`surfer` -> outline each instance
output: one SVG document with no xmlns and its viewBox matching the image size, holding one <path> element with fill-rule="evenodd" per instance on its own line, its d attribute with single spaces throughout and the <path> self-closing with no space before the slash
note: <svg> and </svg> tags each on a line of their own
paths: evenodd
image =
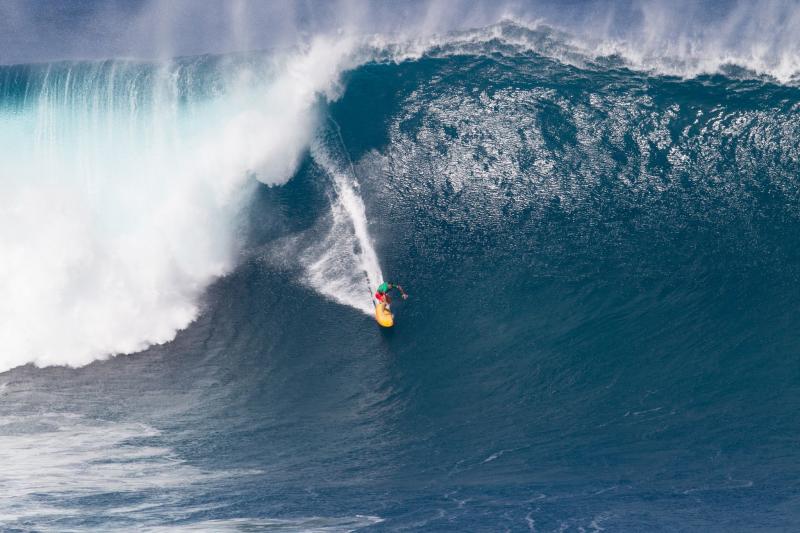
<svg viewBox="0 0 800 533">
<path fill-rule="evenodd" d="M 377 289 L 375 296 L 378 302 L 385 303 L 387 308 L 391 302 L 390 297 L 388 293 L 393 289 L 396 289 L 400 292 L 403 299 L 407 299 L 408 295 L 405 292 L 401 286 L 394 284 L 383 282 Z"/>
</svg>

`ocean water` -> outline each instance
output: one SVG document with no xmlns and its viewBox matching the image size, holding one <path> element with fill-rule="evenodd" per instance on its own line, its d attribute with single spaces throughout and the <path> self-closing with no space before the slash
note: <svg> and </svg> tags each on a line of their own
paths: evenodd
<svg viewBox="0 0 800 533">
<path fill-rule="evenodd" d="M 683 76 L 635 65 L 620 55 L 587 55 L 557 31 L 506 23 L 413 45 L 320 39 L 301 49 L 181 58 L 159 63 L 126 61 L 72 62 L 0 67 L 0 217 L 0 489 L 0 524 L 5 531 L 787 531 L 800 529 L 800 90 L 790 78 L 733 65 Z M 380 330 L 371 316 L 371 292 L 382 279 L 402 284 L 411 298 L 395 303 L 396 327 Z"/>
</svg>

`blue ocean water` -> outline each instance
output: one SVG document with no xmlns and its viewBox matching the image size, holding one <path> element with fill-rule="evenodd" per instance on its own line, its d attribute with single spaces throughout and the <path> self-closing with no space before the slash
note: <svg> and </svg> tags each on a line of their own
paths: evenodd
<svg viewBox="0 0 800 533">
<path fill-rule="evenodd" d="M 302 151 L 290 180 L 278 185 L 254 184 L 232 225 L 238 244 L 232 268 L 201 291 L 198 315 L 171 340 L 77 368 L 23 365 L 0 374 L 0 484 L 7 495 L 0 507 L 0 523 L 6 531 L 160 530 L 257 531 L 679 531 L 794 530 L 800 527 L 800 338 L 800 183 L 800 88 L 733 72 L 686 79 L 629 70 L 612 59 L 579 65 L 491 41 L 456 53 L 442 49 L 403 61 L 369 61 L 344 73 L 338 97 L 315 102 L 314 149 Z M 369 233 L 386 279 L 403 284 L 411 298 L 395 304 L 396 327 L 380 330 L 371 317 L 337 297 L 341 280 L 333 275 L 308 282 L 309 263 L 335 222 L 337 186 L 318 153 L 335 153 L 363 201 Z M 0 68 L 0 96 L 5 115 L 22 121 L 32 94 L 52 93 L 48 105 L 59 107 L 59 95 L 114 94 L 72 106 L 105 125 L 110 107 L 140 117 L 152 98 L 141 97 L 142 88 L 162 83 L 156 68 L 111 63 Z M 227 90 L 212 56 L 176 66 L 176 107 L 190 111 Z M 221 105 L 176 126 L 180 133 L 228 109 Z"/>
</svg>

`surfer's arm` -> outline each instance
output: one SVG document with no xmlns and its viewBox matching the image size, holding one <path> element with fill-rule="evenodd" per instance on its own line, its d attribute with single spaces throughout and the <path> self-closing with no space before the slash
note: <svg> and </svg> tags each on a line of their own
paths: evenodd
<svg viewBox="0 0 800 533">
<path fill-rule="evenodd" d="M 408 296 L 401 286 L 397 285 L 394 286 L 399 290 L 401 294 L 403 299 L 406 299 Z"/>
</svg>

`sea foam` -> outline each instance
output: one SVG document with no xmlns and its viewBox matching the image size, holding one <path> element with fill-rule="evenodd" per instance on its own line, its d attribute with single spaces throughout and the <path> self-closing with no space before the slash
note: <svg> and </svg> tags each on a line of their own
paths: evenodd
<svg viewBox="0 0 800 533">
<path fill-rule="evenodd" d="M 338 96 L 339 76 L 352 56 L 348 39 L 319 39 L 303 47 L 257 60 L 200 58 L 155 65 L 130 62 L 77 63 L 35 67 L 6 67 L 0 78 L 6 80 L 0 110 L 0 257 L 0 347 L 0 372 L 23 364 L 80 366 L 107 355 L 137 352 L 152 344 L 167 342 L 198 315 L 202 291 L 214 279 L 233 268 L 241 244 L 236 237 L 238 217 L 256 180 L 273 186 L 290 180 L 315 128 L 317 99 Z"/>
</svg>

